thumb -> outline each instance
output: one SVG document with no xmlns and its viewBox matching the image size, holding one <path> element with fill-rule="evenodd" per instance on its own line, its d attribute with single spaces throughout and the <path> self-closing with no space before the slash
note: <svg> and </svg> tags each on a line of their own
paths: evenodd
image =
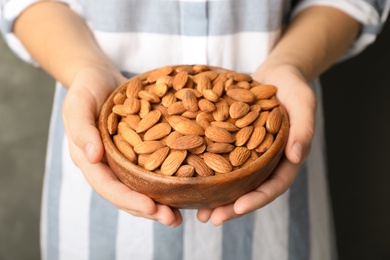
<svg viewBox="0 0 390 260">
<path fill-rule="evenodd" d="M 289 161 L 295 164 L 299 164 L 303 162 L 309 154 L 311 142 L 314 136 L 315 130 L 315 123 L 316 103 L 315 98 L 311 91 L 307 93 L 310 95 L 301 96 L 295 100 L 289 100 L 286 105 L 286 109 L 289 116 L 290 124 L 290 128 L 289 135 L 285 150 L 285 153 Z"/>
<path fill-rule="evenodd" d="M 98 109 L 93 95 L 86 89 L 70 88 L 63 104 L 63 116 L 64 126 L 70 142 L 74 143 L 84 154 L 90 163 L 97 163 L 102 159 L 104 151 L 99 131 L 96 126 L 96 121 L 98 114 Z M 76 164 L 77 164 L 77 158 L 72 158 Z"/>
</svg>

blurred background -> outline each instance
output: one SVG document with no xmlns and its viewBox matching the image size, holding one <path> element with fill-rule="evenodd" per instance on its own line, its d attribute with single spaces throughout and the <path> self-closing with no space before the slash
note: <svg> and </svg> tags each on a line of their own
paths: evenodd
<svg viewBox="0 0 390 260">
<path fill-rule="evenodd" d="M 390 28 L 388 23 L 376 42 L 358 56 L 335 66 L 322 76 L 326 123 L 327 152 L 330 188 L 334 214 L 339 256 L 340 260 L 386 260 L 390 259 L 390 88 Z M 13 55 L 0 37 L 0 260 L 20 260 L 39 259 L 39 222 L 42 182 L 45 163 L 45 153 L 54 85 L 54 81 L 42 71 L 23 62 Z"/>
</svg>

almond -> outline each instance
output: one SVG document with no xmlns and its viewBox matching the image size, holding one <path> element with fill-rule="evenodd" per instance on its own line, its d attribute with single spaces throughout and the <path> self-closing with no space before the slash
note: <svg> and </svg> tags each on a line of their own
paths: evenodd
<svg viewBox="0 0 390 260">
<path fill-rule="evenodd" d="M 174 131 L 170 133 L 165 141 L 166 145 L 170 147 L 172 147 L 173 142 L 180 137 L 184 136 L 180 133 L 176 131 Z"/>
<path fill-rule="evenodd" d="M 235 125 L 233 123 L 220 121 L 214 121 L 210 123 L 212 127 L 213 126 L 214 126 L 225 129 L 230 132 L 235 132 L 239 130 L 239 128 Z"/>
<path fill-rule="evenodd" d="M 204 97 L 205 98 L 210 101 L 213 102 L 218 102 L 220 97 L 218 94 L 218 93 L 211 89 L 204 89 L 202 93 Z"/>
<path fill-rule="evenodd" d="M 195 174 L 195 168 L 193 166 L 189 165 L 183 165 L 179 167 L 179 168 L 174 175 L 178 177 L 193 177 Z"/>
<path fill-rule="evenodd" d="M 163 175 L 165 175 L 170 176 L 174 174 L 181 165 L 185 159 L 187 155 L 187 151 L 185 150 L 171 150 L 170 154 L 168 155 L 164 161 L 161 166 L 161 171 Z"/>
<path fill-rule="evenodd" d="M 168 75 L 173 72 L 173 67 L 171 66 L 164 66 L 166 67 L 162 67 L 151 72 L 149 74 L 146 80 L 148 81 L 146 82 L 152 83 L 156 82 L 158 78 Z"/>
<path fill-rule="evenodd" d="M 244 147 L 236 147 L 229 155 L 229 159 L 231 164 L 234 166 L 239 166 L 245 163 L 250 156 L 251 154 L 251 152 L 248 148 Z"/>
<path fill-rule="evenodd" d="M 254 128 L 253 126 L 247 126 L 242 128 L 236 133 L 235 138 L 236 138 L 235 145 L 238 146 L 243 146 L 249 139 L 250 138 Z"/>
<path fill-rule="evenodd" d="M 186 150 L 194 148 L 201 146 L 204 142 L 203 138 L 197 135 L 186 135 L 182 136 L 173 141 L 170 147 L 173 149 L 182 150 Z"/>
<path fill-rule="evenodd" d="M 161 104 L 166 107 L 168 107 L 172 104 L 176 102 L 177 100 L 174 93 L 172 92 L 167 92 L 165 96 L 161 98 Z"/>
<path fill-rule="evenodd" d="M 186 84 L 188 79 L 188 72 L 186 71 L 180 71 L 174 76 L 173 81 L 173 88 L 176 90 L 182 89 Z"/>
<path fill-rule="evenodd" d="M 216 172 L 221 173 L 227 173 L 232 171 L 232 166 L 229 161 L 222 156 L 218 154 L 207 152 L 202 155 L 207 166 Z"/>
<path fill-rule="evenodd" d="M 174 129 L 184 135 L 202 135 L 206 134 L 204 132 L 205 130 L 198 124 L 194 121 L 193 121 L 189 120 L 191 121 L 180 122 L 173 127 Z"/>
<path fill-rule="evenodd" d="M 255 149 L 264 139 L 266 134 L 267 133 L 265 128 L 263 127 L 255 127 L 250 138 L 249 139 L 246 144 L 246 147 L 251 150 Z"/>
<path fill-rule="evenodd" d="M 196 119 L 196 117 L 203 111 L 198 110 L 193 112 L 191 111 L 186 111 L 181 114 L 181 116 L 189 119 Z"/>
<path fill-rule="evenodd" d="M 120 122 L 118 125 L 118 132 L 121 137 L 132 146 L 134 147 L 135 146 L 142 142 L 142 140 L 140 136 L 124 122 Z"/>
<path fill-rule="evenodd" d="M 136 130 L 139 122 L 140 122 L 141 119 L 139 115 L 127 115 L 126 117 L 122 117 L 121 122 L 123 122 L 127 124 L 128 126 L 134 130 Z"/>
<path fill-rule="evenodd" d="M 164 144 L 160 141 L 144 141 L 134 146 L 134 151 L 138 154 L 150 154 L 154 152 L 163 147 L 164 147 Z"/>
<path fill-rule="evenodd" d="M 197 64 L 198 65 L 193 65 L 192 69 L 197 73 L 200 73 L 204 71 L 209 71 L 210 69 L 207 65 Z"/>
<path fill-rule="evenodd" d="M 268 132 L 272 134 L 276 134 L 279 130 L 281 126 L 282 120 L 282 115 L 279 108 L 277 107 L 270 112 L 270 113 L 266 122 L 266 128 Z"/>
<path fill-rule="evenodd" d="M 123 104 L 123 103 L 126 99 L 126 95 L 124 93 L 120 92 L 118 92 L 118 94 L 117 92 L 113 98 L 114 105 L 115 104 Z"/>
<path fill-rule="evenodd" d="M 206 112 L 212 112 L 216 110 L 216 108 L 214 104 L 210 101 L 206 99 L 200 99 L 198 103 L 198 106 L 201 111 Z"/>
<path fill-rule="evenodd" d="M 229 107 L 228 103 L 224 100 L 222 100 L 215 104 L 216 105 L 216 109 L 213 113 L 213 116 L 216 121 L 222 121 L 226 120 L 229 116 Z"/>
<path fill-rule="evenodd" d="M 271 146 L 274 140 L 274 136 L 272 134 L 268 133 L 267 133 L 263 141 L 255 150 L 260 153 L 263 153 L 267 151 Z"/>
<path fill-rule="evenodd" d="M 264 126 L 268 118 L 270 112 L 268 111 L 262 111 L 264 112 L 260 112 L 259 116 L 253 124 L 254 127 Z"/>
<path fill-rule="evenodd" d="M 196 89 L 197 90 L 201 93 L 203 93 L 203 91 L 208 89 L 212 89 L 212 84 L 210 78 L 205 75 L 198 77 L 196 81 L 194 76 L 194 80 L 197 84 Z M 197 76 L 200 75 L 199 73 Z"/>
<path fill-rule="evenodd" d="M 260 100 L 256 103 L 259 104 L 261 106 L 262 110 L 270 110 L 278 106 L 279 106 L 279 102 L 275 100 L 271 99 L 263 99 L 265 100 Z"/>
<path fill-rule="evenodd" d="M 229 111 L 230 117 L 235 118 L 240 118 L 244 116 L 250 111 L 250 107 L 247 103 L 241 102 L 234 102 L 234 103 L 230 105 Z"/>
<path fill-rule="evenodd" d="M 122 154 L 130 161 L 134 163 L 138 162 L 137 161 L 137 155 L 134 151 L 131 145 L 129 144 L 124 140 L 122 138 L 120 135 L 115 135 L 113 138 L 114 143 L 120 152 Z"/>
<path fill-rule="evenodd" d="M 126 96 L 129 97 L 138 97 L 138 92 L 142 90 L 142 88 L 143 88 L 141 79 L 135 77 L 135 78 L 130 79 L 127 85 L 126 92 Z"/>
<path fill-rule="evenodd" d="M 195 95 L 192 91 L 186 90 L 188 91 L 184 92 L 183 98 L 182 101 L 184 108 L 188 111 L 193 111 L 193 112 L 198 110 L 198 101 Z"/>
<path fill-rule="evenodd" d="M 168 155 L 170 148 L 168 147 L 162 147 L 150 155 L 145 163 L 144 167 L 147 171 L 148 170 L 152 171 L 158 168 L 164 161 Z"/>
<path fill-rule="evenodd" d="M 186 160 L 188 164 L 194 167 L 197 174 L 201 176 L 210 176 L 214 175 L 214 173 L 212 169 L 208 167 L 204 160 L 202 159 L 197 155 L 193 154 L 189 154 Z"/>
<path fill-rule="evenodd" d="M 228 153 L 232 151 L 235 147 L 235 146 L 229 143 L 222 143 L 216 142 L 207 146 L 206 150 L 209 152 L 216 153 Z"/>
<path fill-rule="evenodd" d="M 185 88 L 183 89 L 181 89 L 175 92 L 175 97 L 178 99 L 182 100 L 185 92 L 190 91 L 192 91 L 197 98 L 198 98 L 202 97 L 202 93 L 195 89 Z"/>
<path fill-rule="evenodd" d="M 139 100 L 136 98 L 132 96 L 130 96 L 124 101 L 123 105 L 125 105 L 129 110 L 128 114 L 135 114 L 139 112 L 140 108 L 141 105 Z"/>
<path fill-rule="evenodd" d="M 112 111 L 108 117 L 107 122 L 107 127 L 109 134 L 113 135 L 114 134 L 117 132 L 118 122 L 118 115 L 113 112 Z"/>
<path fill-rule="evenodd" d="M 276 94 L 277 90 L 277 89 L 275 86 L 271 85 L 261 85 L 251 88 L 250 91 L 252 91 L 255 95 L 257 100 L 258 99 L 268 99 Z"/>
<path fill-rule="evenodd" d="M 161 116 L 161 112 L 157 110 L 152 110 L 154 111 L 151 111 L 147 114 L 141 120 L 138 124 L 136 132 L 139 133 L 145 132 L 147 130 L 153 126 L 159 121 Z"/>
<path fill-rule="evenodd" d="M 151 105 L 148 101 L 144 100 L 140 100 L 140 110 L 138 114 L 141 118 L 142 118 L 151 111 Z"/>
<path fill-rule="evenodd" d="M 130 114 L 131 110 L 130 108 L 122 104 L 117 104 L 119 105 L 114 105 L 112 109 L 112 112 L 118 115 L 123 117 L 124 116 L 128 116 L 126 115 Z"/>
<path fill-rule="evenodd" d="M 172 104 L 168 107 L 168 111 L 167 109 L 169 115 L 179 115 L 185 112 L 186 110 L 182 101 L 177 101 L 179 102 L 176 102 Z"/>
<path fill-rule="evenodd" d="M 143 100 L 145 100 L 151 103 L 158 103 L 160 102 L 160 98 L 155 94 L 149 91 L 145 90 L 142 90 L 138 92 L 138 96 Z"/>
<path fill-rule="evenodd" d="M 250 91 L 250 90 L 238 88 L 234 88 L 236 89 L 232 89 L 228 90 L 226 94 L 234 100 L 243 102 L 250 103 L 256 100 L 256 97 L 253 92 Z"/>
<path fill-rule="evenodd" d="M 193 66 L 189 65 L 182 65 L 184 66 L 180 66 L 175 69 L 176 72 L 186 71 L 189 75 L 193 75 L 197 73 L 196 72 L 193 68 Z"/>
<path fill-rule="evenodd" d="M 197 147 L 190 149 L 188 149 L 189 152 L 193 154 L 197 154 L 197 155 L 201 154 L 205 151 L 207 146 L 206 147 L 206 143 L 203 137 L 203 144 Z"/>
<path fill-rule="evenodd" d="M 169 88 L 167 84 L 165 83 L 157 83 L 151 86 L 150 91 L 151 92 L 160 98 L 162 98 L 167 93 Z"/>
<path fill-rule="evenodd" d="M 234 72 L 228 72 L 227 75 L 227 77 L 234 80 L 235 81 L 245 81 L 250 82 L 252 81 L 252 77 L 250 75 L 242 73 Z"/>
<path fill-rule="evenodd" d="M 205 131 L 205 133 L 206 137 L 215 142 L 227 143 L 231 143 L 235 142 L 235 137 L 225 129 L 213 126 L 209 126 Z"/>
<path fill-rule="evenodd" d="M 146 131 L 143 138 L 146 141 L 157 140 L 163 138 L 168 135 L 171 131 L 171 126 L 167 123 L 162 122 L 164 123 L 159 123 L 155 125 Z"/>
<path fill-rule="evenodd" d="M 239 119 L 237 119 L 236 123 L 235 121 L 235 125 L 240 128 L 242 128 L 251 124 L 258 118 L 259 114 L 259 113 L 255 111 L 251 111 L 243 117 Z"/>
</svg>

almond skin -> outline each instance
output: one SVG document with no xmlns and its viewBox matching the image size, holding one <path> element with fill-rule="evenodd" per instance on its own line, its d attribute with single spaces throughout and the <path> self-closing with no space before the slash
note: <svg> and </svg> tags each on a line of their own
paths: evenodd
<svg viewBox="0 0 390 260">
<path fill-rule="evenodd" d="M 170 148 L 168 147 L 162 147 L 153 153 L 149 156 L 147 161 L 144 166 L 145 169 L 148 170 L 152 171 L 158 168 L 165 160 L 168 155 Z"/>
<path fill-rule="evenodd" d="M 137 145 L 142 142 L 142 140 L 140 136 L 124 122 L 120 122 L 118 125 L 118 132 L 121 137 L 133 147 Z"/>
<path fill-rule="evenodd" d="M 236 89 L 230 89 L 226 94 L 234 100 L 243 102 L 250 103 L 254 102 L 256 99 L 256 95 L 255 97 L 254 93 L 249 90 L 238 88 L 234 88 Z"/>
<path fill-rule="evenodd" d="M 251 152 L 248 148 L 244 147 L 236 147 L 229 155 L 229 159 L 231 164 L 234 166 L 239 166 L 245 163 L 250 156 L 251 154 Z"/>
<path fill-rule="evenodd" d="M 214 173 L 212 169 L 208 167 L 204 160 L 202 159 L 197 155 L 193 154 L 189 154 L 186 160 L 188 164 L 194 167 L 197 174 L 201 176 L 210 176 L 214 175 Z"/>
<path fill-rule="evenodd" d="M 229 161 L 222 156 L 221 155 L 208 152 L 206 152 L 203 156 L 205 162 L 208 167 L 212 169 L 216 172 L 221 173 L 227 173 L 232 171 L 232 166 Z"/>
<path fill-rule="evenodd" d="M 185 150 L 171 150 L 170 154 L 167 157 L 164 161 L 161 166 L 161 171 L 163 175 L 165 175 L 170 176 L 174 174 L 181 165 L 185 159 L 187 155 L 187 151 Z"/>
<path fill-rule="evenodd" d="M 107 127 L 109 134 L 113 135 L 114 134 L 117 132 L 118 122 L 118 115 L 112 112 L 108 117 L 107 122 Z"/>
<path fill-rule="evenodd" d="M 129 97 L 138 97 L 138 93 L 143 89 L 142 85 L 142 81 L 138 78 L 134 78 L 130 79 L 127 85 L 126 92 L 126 96 Z"/>
<path fill-rule="evenodd" d="M 131 145 L 129 144 L 125 141 L 123 139 L 120 135 L 115 135 L 113 138 L 114 143 L 115 145 L 122 154 L 129 160 L 134 163 L 138 162 L 137 161 L 137 155 L 134 151 Z"/>
<path fill-rule="evenodd" d="M 246 144 L 246 147 L 251 150 L 255 149 L 264 139 L 266 134 L 267 133 L 265 128 L 263 127 L 255 127 L 250 138 L 249 139 Z"/>
<path fill-rule="evenodd" d="M 215 142 L 226 143 L 231 143 L 235 142 L 235 137 L 225 129 L 213 126 L 209 126 L 205 131 L 205 136 L 211 140 Z"/>
<path fill-rule="evenodd" d="M 177 171 L 176 170 L 175 176 L 180 177 L 193 177 L 195 174 L 195 168 L 193 166 L 189 165 L 181 165 Z"/>
<path fill-rule="evenodd" d="M 207 146 L 206 150 L 209 152 L 216 153 L 228 153 L 234 150 L 235 146 L 229 143 L 221 143 L 215 142 L 217 143 L 213 143 Z"/>
<path fill-rule="evenodd" d="M 250 138 L 254 128 L 253 126 L 247 126 L 242 128 L 236 133 L 235 138 L 236 138 L 235 145 L 238 146 L 243 146 L 249 139 Z"/>
<path fill-rule="evenodd" d="M 235 118 L 240 118 L 244 116 L 250 111 L 250 107 L 247 103 L 241 102 L 235 102 L 230 106 L 229 111 L 230 117 Z"/>
<path fill-rule="evenodd" d="M 186 150 L 195 148 L 200 146 L 204 143 L 204 139 L 201 137 L 197 135 L 185 135 L 183 136 L 182 136 L 173 141 L 170 147 L 173 149 L 182 150 Z"/>
<path fill-rule="evenodd" d="M 134 146 L 134 151 L 138 154 L 150 154 L 165 146 L 162 141 L 144 141 Z"/>
<path fill-rule="evenodd" d="M 172 128 L 171 127 L 168 123 L 158 123 L 146 131 L 143 139 L 146 141 L 157 140 L 163 138 L 168 135 L 171 131 Z"/>
<path fill-rule="evenodd" d="M 161 116 L 161 112 L 157 110 L 152 110 L 154 111 L 150 111 L 138 124 L 136 133 L 140 133 L 144 132 L 153 126 L 159 121 Z"/>
<path fill-rule="evenodd" d="M 256 99 L 268 99 L 274 95 L 276 94 L 277 89 L 275 86 L 271 85 L 258 85 L 260 86 L 256 86 L 250 89 L 250 91 L 254 93 L 256 97 Z"/>
<path fill-rule="evenodd" d="M 282 120 L 282 115 L 280 111 L 279 107 L 275 107 L 270 113 L 266 122 L 266 128 L 268 132 L 272 134 L 276 134 L 279 130 L 281 126 Z"/>
</svg>

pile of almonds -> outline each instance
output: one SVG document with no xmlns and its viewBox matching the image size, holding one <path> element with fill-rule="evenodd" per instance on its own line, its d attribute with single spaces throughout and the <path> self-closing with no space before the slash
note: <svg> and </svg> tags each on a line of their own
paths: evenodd
<svg viewBox="0 0 390 260">
<path fill-rule="evenodd" d="M 253 80 L 249 75 L 221 69 L 204 65 L 185 65 L 181 66 L 168 66 L 152 71 L 144 77 L 135 77 L 126 82 L 124 88 L 113 96 L 114 105 L 107 121 L 108 130 L 117 149 L 129 160 L 147 170 L 169 176 L 193 177 L 198 176 L 210 176 L 216 174 L 227 173 L 251 163 L 264 153 L 272 144 L 281 126 L 283 115 L 275 95 L 277 90 L 275 86 L 269 85 L 263 85 Z"/>
</svg>

